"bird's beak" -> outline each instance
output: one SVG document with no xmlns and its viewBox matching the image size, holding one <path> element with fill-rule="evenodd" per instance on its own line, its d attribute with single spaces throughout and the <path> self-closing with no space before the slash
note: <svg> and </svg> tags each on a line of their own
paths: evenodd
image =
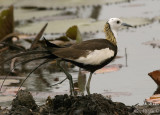
<svg viewBox="0 0 160 115">
<path fill-rule="evenodd" d="M 130 25 L 125 23 L 120 24 L 123 26 L 130 27 L 134 27 Z"/>
</svg>

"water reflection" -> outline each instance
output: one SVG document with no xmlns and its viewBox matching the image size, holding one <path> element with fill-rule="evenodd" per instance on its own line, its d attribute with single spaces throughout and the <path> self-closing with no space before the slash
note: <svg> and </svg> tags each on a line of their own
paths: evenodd
<svg viewBox="0 0 160 115">
<path fill-rule="evenodd" d="M 125 48 L 125 67 L 128 67 L 128 63 L 127 62 L 128 58 L 127 53 L 127 48 Z"/>
<path fill-rule="evenodd" d="M 40 77 L 37 77 L 38 82 L 39 81 L 47 87 L 49 87 L 51 84 L 45 79 L 41 69 L 39 69 L 35 72 L 35 76 L 36 75 Z M 39 86 L 39 84 L 36 85 Z"/>
</svg>

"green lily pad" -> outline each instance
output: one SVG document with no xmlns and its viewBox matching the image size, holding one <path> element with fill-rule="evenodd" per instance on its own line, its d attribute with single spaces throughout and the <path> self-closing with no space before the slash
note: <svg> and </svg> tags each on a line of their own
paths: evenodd
<svg viewBox="0 0 160 115">
<path fill-rule="evenodd" d="M 92 19 L 88 18 L 89 19 L 74 19 L 62 20 L 52 21 L 48 22 L 48 27 L 47 27 L 45 32 L 48 34 L 55 33 L 65 33 L 68 28 L 74 25 L 77 25 L 81 33 L 88 32 L 93 32 L 93 33 L 97 31 L 103 31 L 104 25 L 105 24 L 107 20 L 97 21 L 96 21 Z M 37 22 L 39 23 L 34 23 L 26 25 L 20 26 L 22 27 L 17 27 L 16 30 L 20 32 L 27 33 L 29 34 L 38 33 L 41 27 L 42 29 L 43 25 L 45 25 L 46 22 Z M 139 26 L 146 25 L 152 23 L 152 20 L 145 18 L 141 18 L 133 17 L 131 18 L 121 18 L 124 22 L 129 24 L 133 26 Z"/>
<path fill-rule="evenodd" d="M 75 25 L 71 27 L 66 31 L 66 36 L 72 39 L 72 40 L 76 40 L 77 42 L 78 43 L 82 41 L 82 37 L 78 27 Z"/>
</svg>

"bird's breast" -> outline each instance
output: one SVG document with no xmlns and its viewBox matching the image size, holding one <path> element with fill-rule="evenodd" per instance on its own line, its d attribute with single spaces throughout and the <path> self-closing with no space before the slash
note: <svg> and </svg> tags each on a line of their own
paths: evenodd
<svg viewBox="0 0 160 115">
<path fill-rule="evenodd" d="M 107 48 L 104 48 L 104 49 L 89 51 L 88 50 L 88 55 L 79 57 L 79 58 L 74 61 L 81 63 L 82 63 L 86 65 L 98 65 L 113 57 L 114 57 L 115 53 L 115 51 L 111 49 Z"/>
</svg>

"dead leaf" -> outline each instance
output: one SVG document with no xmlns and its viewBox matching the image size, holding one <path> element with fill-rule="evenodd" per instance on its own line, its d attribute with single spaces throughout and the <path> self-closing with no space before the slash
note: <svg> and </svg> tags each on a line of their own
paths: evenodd
<svg viewBox="0 0 160 115">
<path fill-rule="evenodd" d="M 37 45 L 37 43 L 42 36 L 48 24 L 47 22 L 37 35 L 31 45 L 30 49 L 32 49 L 36 47 Z"/>
<path fill-rule="evenodd" d="M 155 81 L 158 86 L 160 86 L 160 70 L 158 70 L 154 71 L 147 74 Z"/>
<path fill-rule="evenodd" d="M 151 104 L 160 104 L 160 94 L 157 94 L 153 95 L 149 98 L 145 99 L 145 102 Z"/>
</svg>

